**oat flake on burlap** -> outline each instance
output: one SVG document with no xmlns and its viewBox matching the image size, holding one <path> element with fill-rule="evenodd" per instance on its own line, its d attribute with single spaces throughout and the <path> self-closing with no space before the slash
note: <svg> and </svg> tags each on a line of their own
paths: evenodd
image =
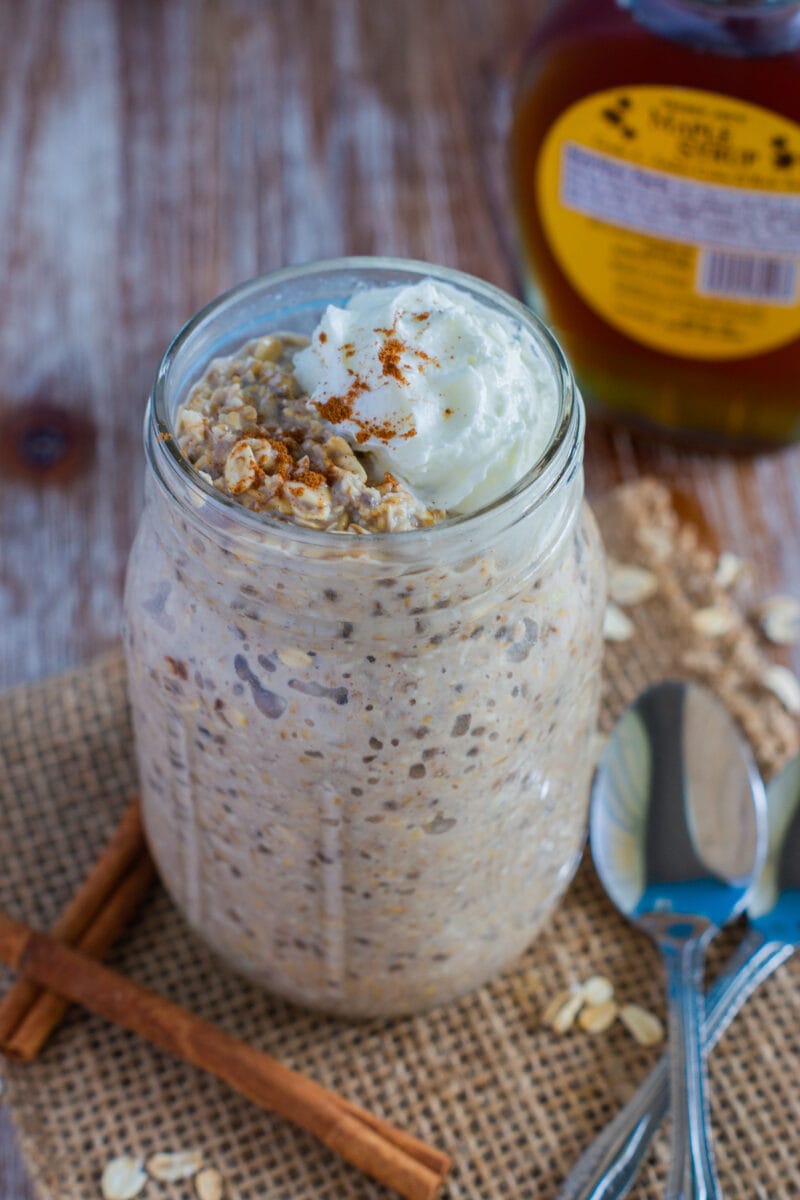
<svg viewBox="0 0 800 1200">
<path fill-rule="evenodd" d="M 586 861 L 554 918 L 514 971 L 452 1006 L 418 1018 L 351 1026 L 294 1009 L 230 975 L 191 933 L 159 890 L 109 960 L 117 968 L 452 1154 L 457 1165 L 446 1193 L 453 1200 L 548 1200 L 583 1147 L 634 1089 L 659 1052 L 639 1046 L 618 1021 L 600 1037 L 575 1030 L 561 1037 L 539 1024 L 539 1011 L 556 992 L 598 973 L 610 978 L 619 1004 L 632 1002 L 663 1015 L 662 974 L 654 947 L 622 921 L 604 897 Z M 280 1118 L 271 1117 L 212 1079 L 74 1008 L 38 1062 L 28 1066 L 2 1064 L 14 1120 L 41 1200 L 92 1200 L 106 1160 L 119 1153 L 145 1157 L 166 1147 L 195 1147 L 226 1176 L 229 1197 L 247 1200 L 379 1200 L 390 1195 Z M 0 697 L 0 906 L 44 928 L 52 921 L 105 841 L 135 783 L 123 663 L 115 653 L 82 670 Z M 659 579 L 657 593 L 631 610 L 636 636 L 607 646 L 603 726 L 648 682 L 669 675 L 691 675 L 712 685 L 744 727 L 768 776 L 798 747 L 798 724 L 758 682 L 766 664 L 755 636 L 742 617 L 725 637 L 705 639 L 692 627 L 692 611 L 724 602 L 726 593 L 714 582 L 715 556 L 700 545 L 694 529 L 679 524 L 664 488 L 648 480 L 619 490 L 599 505 L 601 527 L 613 557 L 648 568 Z M 800 1196 L 800 963 L 789 963 L 761 988 L 712 1055 L 712 1104 L 720 1178 L 727 1200 Z M 660 1137 L 632 1193 L 638 1200 L 661 1200 L 669 1143 Z"/>
</svg>

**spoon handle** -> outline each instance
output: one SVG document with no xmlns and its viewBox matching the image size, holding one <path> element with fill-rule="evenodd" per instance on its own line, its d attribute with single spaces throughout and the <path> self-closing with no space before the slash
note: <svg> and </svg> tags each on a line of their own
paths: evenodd
<svg viewBox="0 0 800 1200">
<path fill-rule="evenodd" d="M 663 1056 L 629 1101 L 581 1155 L 560 1189 L 557 1200 L 619 1200 L 627 1194 L 669 1105 L 669 1072 L 667 1056 Z M 711 988 L 706 1008 L 705 1037 L 707 1050 L 711 1050 L 736 1014 L 757 987 L 794 952 L 794 945 L 765 941 L 758 932 L 751 930 L 745 937 L 723 973 Z"/>
<path fill-rule="evenodd" d="M 674 942 L 669 936 L 661 940 L 660 947 L 667 971 L 667 991 L 670 1029 L 670 1109 L 672 1121 L 672 1142 L 670 1166 L 664 1200 L 714 1200 L 720 1195 L 710 1138 L 710 1120 L 707 1098 L 707 1078 L 703 1037 L 704 1003 L 702 984 L 707 938 L 693 935 Z"/>
</svg>

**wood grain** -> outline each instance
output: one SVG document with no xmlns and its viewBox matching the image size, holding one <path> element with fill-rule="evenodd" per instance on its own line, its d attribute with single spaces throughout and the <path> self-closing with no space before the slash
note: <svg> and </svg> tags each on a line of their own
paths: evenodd
<svg viewBox="0 0 800 1200">
<path fill-rule="evenodd" d="M 504 132 L 512 73 L 542 0 L 270 0 L 169 0 L 132 0 L 112 6 L 100 0 L 30 0 L 25 5 L 0 4 L 0 441 L 6 454 L 17 453 L 11 422 L 36 415 L 44 404 L 71 418 L 80 440 L 91 430 L 95 445 L 62 476 L 47 461 L 60 447 L 52 423 L 25 442 L 26 468 L 16 475 L 0 470 L 0 687 L 76 664 L 117 638 L 125 562 L 142 499 L 141 424 L 146 393 L 167 339 L 198 306 L 236 281 L 287 263 L 346 253 L 391 253 L 442 261 L 519 290 L 505 191 Z M 697 498 L 722 542 L 757 563 L 759 588 L 800 591 L 800 450 L 742 459 L 696 455 L 618 430 L 595 428 L 587 443 L 589 493 L 598 494 L 614 482 L 652 469 Z M 0 1123 L 0 1200 L 21 1200 L 18 1167 Z"/>
</svg>

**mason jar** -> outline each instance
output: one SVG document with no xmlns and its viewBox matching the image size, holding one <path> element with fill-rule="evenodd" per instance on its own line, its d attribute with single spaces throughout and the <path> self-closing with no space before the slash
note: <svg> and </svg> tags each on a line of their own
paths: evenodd
<svg viewBox="0 0 800 1200">
<path fill-rule="evenodd" d="M 232 967 L 292 1001 L 348 1018 L 411 1013 L 453 999 L 503 970 L 527 947 L 571 879 L 583 845 L 599 684 L 605 573 L 597 527 L 583 500 L 583 405 L 559 346 L 529 310 L 483 281 L 433 265 L 390 259 L 346 259 L 285 269 L 243 285 L 212 302 L 180 331 L 161 362 L 146 415 L 147 501 L 127 570 L 125 639 L 146 831 L 162 880 L 188 922 Z M 407 532 L 357 534 L 314 530 L 249 511 L 208 485 L 181 456 L 173 437 L 176 410 L 212 358 L 235 352 L 250 337 L 282 329 L 309 336 L 328 303 L 344 304 L 357 288 L 410 284 L 426 277 L 458 287 L 527 331 L 559 394 L 557 424 L 544 453 L 528 473 L 484 509 Z"/>
</svg>

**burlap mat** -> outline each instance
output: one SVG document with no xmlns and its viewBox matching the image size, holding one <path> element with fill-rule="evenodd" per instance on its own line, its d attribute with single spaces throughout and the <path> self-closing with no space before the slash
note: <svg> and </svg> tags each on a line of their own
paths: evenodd
<svg viewBox="0 0 800 1200">
<path fill-rule="evenodd" d="M 601 1037 L 574 1032 L 560 1038 L 538 1024 L 542 1005 L 556 990 L 599 971 L 613 979 L 619 996 L 663 1013 L 662 974 L 654 949 L 617 917 L 586 862 L 551 924 L 515 971 L 450 1008 L 414 1019 L 350 1026 L 292 1009 L 230 975 L 191 934 L 162 892 L 157 892 L 112 959 L 115 966 L 453 1154 L 457 1165 L 447 1196 L 487 1200 L 550 1197 L 579 1152 L 648 1071 L 659 1051 L 640 1048 L 619 1023 Z M 226 1175 L 228 1196 L 249 1200 L 377 1200 L 388 1195 L 289 1124 L 262 1112 L 215 1081 L 74 1009 L 40 1061 L 29 1067 L 5 1065 L 7 1093 L 31 1171 L 43 1200 L 88 1200 L 99 1195 L 99 1175 L 111 1155 L 197 1147 Z M 69 675 L 0 697 L 0 906 L 39 925 L 49 925 L 98 851 L 135 783 L 122 662 L 116 654 Z M 608 649 L 603 717 L 605 727 L 640 688 L 659 676 L 690 673 L 712 683 L 745 728 L 768 775 L 798 746 L 798 725 L 757 682 L 765 664 L 756 639 L 744 623 L 714 643 L 692 634 L 691 609 L 726 598 L 712 582 L 714 560 L 690 527 L 680 527 L 664 490 L 645 481 L 618 491 L 600 506 L 601 524 L 612 555 L 651 566 L 660 578 L 658 596 L 632 611 L 637 637 Z M 759 991 L 712 1057 L 713 1110 L 720 1175 L 726 1197 L 774 1199 L 800 1195 L 800 963 L 789 963 Z M 636 1197 L 661 1197 L 669 1143 L 662 1136 L 635 1189 Z M 149 1183 L 146 1196 L 190 1197 L 192 1186 Z"/>
</svg>

